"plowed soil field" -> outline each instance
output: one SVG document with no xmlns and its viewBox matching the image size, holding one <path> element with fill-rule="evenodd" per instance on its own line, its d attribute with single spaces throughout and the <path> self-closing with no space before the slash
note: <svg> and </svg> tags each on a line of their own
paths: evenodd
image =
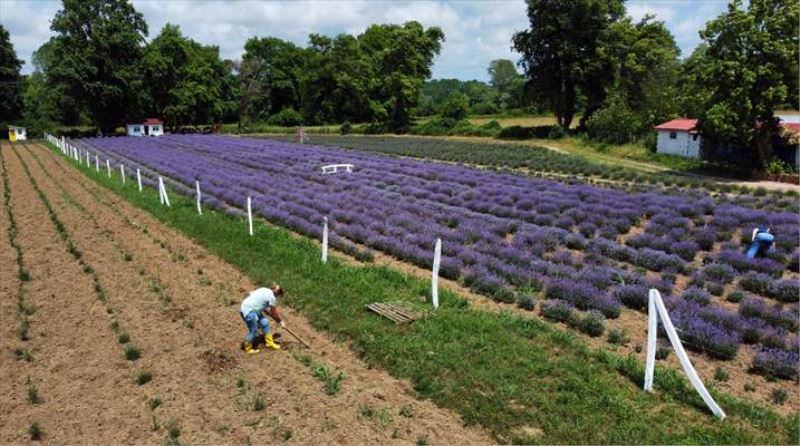
<svg viewBox="0 0 800 446">
<path fill-rule="evenodd" d="M 0 379 L 0 444 L 29 442 L 38 427 L 44 441 L 55 443 L 160 443 L 164 441 L 198 443 L 404 444 L 425 441 L 429 443 L 480 444 L 493 442 L 486 432 L 464 426 L 456 414 L 415 398 L 410 384 L 365 366 L 347 347 L 315 331 L 305 319 L 287 307 L 281 307 L 289 328 L 312 345 L 308 350 L 284 333 L 282 339 L 284 349 L 245 356 L 238 347 L 246 329 L 238 314 L 239 303 L 247 291 L 259 286 L 190 240 L 87 179 L 46 148 L 35 145 L 1 145 L 4 207 L 0 215 Z"/>
</svg>

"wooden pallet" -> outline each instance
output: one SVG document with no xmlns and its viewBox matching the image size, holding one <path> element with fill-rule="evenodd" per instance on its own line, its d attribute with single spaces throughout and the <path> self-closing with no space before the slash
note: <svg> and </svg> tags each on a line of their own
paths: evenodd
<svg viewBox="0 0 800 446">
<path fill-rule="evenodd" d="M 399 324 L 410 323 L 425 316 L 425 312 L 416 308 L 405 302 L 376 302 L 367 305 L 367 309 L 387 318 Z"/>
</svg>

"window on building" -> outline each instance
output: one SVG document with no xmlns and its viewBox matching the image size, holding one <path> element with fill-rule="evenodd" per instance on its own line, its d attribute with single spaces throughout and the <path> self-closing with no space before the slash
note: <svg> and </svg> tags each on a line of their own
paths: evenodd
<svg viewBox="0 0 800 446">
<path fill-rule="evenodd" d="M 671 131 L 669 137 L 671 139 L 676 139 L 677 137 L 677 133 L 675 131 Z"/>
<path fill-rule="evenodd" d="M 152 127 L 152 129 L 155 133 L 156 132 L 160 131 L 160 126 L 156 125 Z"/>
<path fill-rule="evenodd" d="M 134 126 L 133 129 L 134 132 L 137 133 L 141 131 L 140 126 Z"/>
<path fill-rule="evenodd" d="M 696 134 L 692 135 L 693 142 L 694 140 L 695 142 L 698 138 L 698 135 Z"/>
</svg>

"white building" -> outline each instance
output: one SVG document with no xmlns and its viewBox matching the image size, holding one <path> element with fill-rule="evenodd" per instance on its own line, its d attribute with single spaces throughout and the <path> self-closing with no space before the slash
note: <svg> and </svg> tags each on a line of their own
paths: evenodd
<svg viewBox="0 0 800 446">
<path fill-rule="evenodd" d="M 685 157 L 696 158 L 700 155 L 701 136 L 699 132 L 696 128 L 698 119 L 690 119 L 680 118 L 665 122 L 655 127 L 657 134 L 657 153 L 671 154 Z"/>
<path fill-rule="evenodd" d="M 26 128 L 22 127 L 13 126 L 9 126 L 9 134 L 8 134 L 10 142 L 25 140 L 27 139 Z"/>
<path fill-rule="evenodd" d="M 163 123 L 160 119 L 154 118 L 149 118 L 140 123 L 127 124 L 127 136 L 158 136 L 163 135 Z"/>
</svg>

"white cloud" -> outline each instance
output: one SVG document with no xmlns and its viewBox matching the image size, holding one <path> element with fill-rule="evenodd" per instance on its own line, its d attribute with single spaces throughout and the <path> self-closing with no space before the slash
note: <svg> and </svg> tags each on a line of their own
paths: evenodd
<svg viewBox="0 0 800 446">
<path fill-rule="evenodd" d="M 486 68 L 492 59 L 507 58 L 516 62 L 519 56 L 510 50 L 512 33 L 528 28 L 526 6 L 523 0 L 470 0 L 456 1 L 434 0 L 374 1 L 367 0 L 319 1 L 304 1 L 132 0 L 137 10 L 143 13 L 149 25 L 150 38 L 155 37 L 166 22 L 180 25 L 184 34 L 200 42 L 219 46 L 223 58 L 237 58 L 241 56 L 245 41 L 251 37 L 275 36 L 304 46 L 310 33 L 333 35 L 344 32 L 355 34 L 362 32 L 370 23 L 399 23 L 415 19 L 425 26 L 440 26 L 447 37 L 433 68 L 434 78 L 450 77 L 462 79 L 487 79 Z M 0 0 L 0 21 L 9 31 L 19 57 L 27 62 L 24 71 L 31 72 L 31 53 L 50 37 L 49 22 L 62 3 L 57 0 Z M 676 0 L 632 0 L 627 3 L 629 12 L 636 20 L 651 12 L 666 21 L 686 55 L 698 43 L 697 31 L 725 7 L 725 1 L 712 0 L 695 2 Z"/>
</svg>

